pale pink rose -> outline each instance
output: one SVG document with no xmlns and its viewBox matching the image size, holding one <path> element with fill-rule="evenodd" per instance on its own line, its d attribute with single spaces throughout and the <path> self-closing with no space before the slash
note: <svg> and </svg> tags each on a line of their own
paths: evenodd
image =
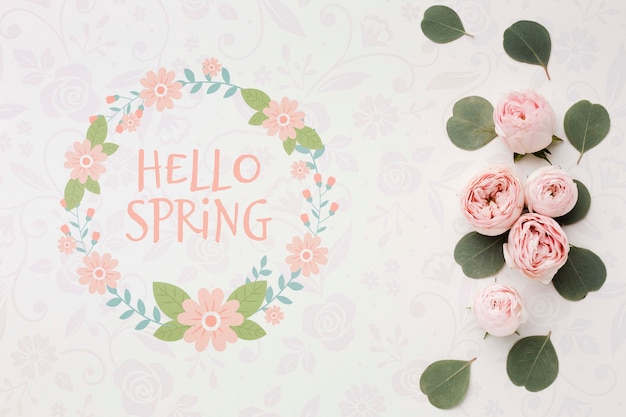
<svg viewBox="0 0 626 417">
<path fill-rule="evenodd" d="M 550 282 L 556 273 L 566 262 L 568 257 L 569 247 L 567 236 L 555 220 L 550 217 L 535 213 L 527 213 L 522 215 L 512 227 L 509 233 L 508 242 L 503 245 L 504 255 L 507 265 L 518 268 L 526 276 L 546 284 Z"/>
<path fill-rule="evenodd" d="M 287 98 L 283 97 L 280 104 L 274 100 L 270 100 L 269 107 L 264 108 L 263 113 L 269 118 L 263 121 L 262 126 L 267 129 L 270 136 L 278 133 L 280 141 L 297 138 L 295 129 L 302 129 L 304 126 L 304 112 L 298 111 L 298 101 L 291 101 Z"/>
<path fill-rule="evenodd" d="M 168 397 L 172 392 L 174 385 L 174 378 L 161 363 L 154 363 L 146 365 L 133 358 L 122 363 L 120 367 L 115 370 L 113 377 L 115 383 L 121 391 L 121 395 L 122 405 L 126 415 L 145 416 L 153 415 L 160 401 Z"/>
<path fill-rule="evenodd" d="M 462 191 L 460 201 L 463 214 L 476 231 L 481 234 L 489 236 L 497 236 L 507 231 L 520 216 L 524 207 L 523 189 L 522 184 L 509 168 L 502 166 L 495 166 L 489 168 L 472 178 Z"/>
<path fill-rule="evenodd" d="M 189 343 L 195 343 L 196 351 L 204 351 L 211 342 L 216 351 L 223 351 L 228 343 L 234 343 L 239 339 L 231 326 L 238 326 L 242 324 L 244 319 L 243 315 L 237 311 L 240 305 L 238 300 L 231 300 L 224 302 L 224 293 L 220 288 L 212 291 L 203 288 L 198 291 L 198 303 L 191 299 L 184 300 L 182 306 L 186 310 L 178 315 L 177 320 L 182 324 L 192 326 L 184 332 L 184 340 Z"/>
<path fill-rule="evenodd" d="M 121 277 L 120 273 L 114 270 L 118 266 L 118 261 L 112 258 L 110 254 L 106 253 L 100 256 L 98 252 L 94 252 L 83 258 L 84 267 L 79 268 L 77 272 L 80 276 L 79 283 L 84 285 L 88 285 L 90 293 L 95 293 L 104 294 L 107 287 L 116 288 L 117 282 Z"/>
<path fill-rule="evenodd" d="M 107 155 L 102 152 L 102 145 L 99 144 L 92 147 L 90 140 L 84 140 L 82 143 L 77 141 L 73 143 L 74 152 L 69 151 L 65 153 L 66 162 L 64 163 L 64 167 L 72 169 L 70 176 L 73 179 L 77 179 L 82 184 L 86 183 L 88 176 L 95 181 L 99 179 L 100 174 L 104 173 L 107 169 L 100 163 L 107 159 Z"/>
<path fill-rule="evenodd" d="M 472 306 L 472 311 L 478 324 L 489 334 L 495 336 L 506 336 L 515 332 L 518 328 L 520 324 L 525 322 L 528 316 L 523 304 L 523 299 L 515 289 L 511 287 L 499 284 L 492 284 L 479 292 L 475 297 Z"/>
<path fill-rule="evenodd" d="M 174 81 L 175 75 L 174 71 L 168 71 L 164 68 L 160 68 L 157 73 L 149 70 L 145 77 L 139 81 L 146 88 L 140 92 L 140 97 L 145 100 L 145 106 L 149 107 L 155 104 L 158 111 L 161 112 L 166 108 L 173 109 L 173 99 L 179 99 L 183 96 L 181 92 L 182 84 Z"/>
<path fill-rule="evenodd" d="M 319 236 L 314 237 L 308 232 L 303 239 L 297 236 L 292 239 L 292 243 L 286 245 L 287 250 L 292 254 L 286 257 L 285 262 L 290 265 L 291 272 L 295 272 L 301 270 L 303 276 L 307 277 L 313 274 L 319 274 L 319 265 L 327 264 L 327 257 L 328 249 L 324 247 L 320 247 L 321 239 Z"/>
<path fill-rule="evenodd" d="M 546 148 L 551 144 L 555 128 L 555 118 L 551 107 L 545 98 L 533 91 L 516 91 L 510 93 L 501 99 L 494 110 L 495 131 L 510 149 L 517 154 L 524 154 L 536 152 Z"/>
<path fill-rule="evenodd" d="M 551 166 L 547 166 L 536 170 L 528 176 L 525 188 L 525 202 L 529 211 L 552 217 L 563 216 L 573 209 L 578 199 L 578 191 L 577 186 L 572 177 L 566 172 L 556 167 Z"/>
</svg>

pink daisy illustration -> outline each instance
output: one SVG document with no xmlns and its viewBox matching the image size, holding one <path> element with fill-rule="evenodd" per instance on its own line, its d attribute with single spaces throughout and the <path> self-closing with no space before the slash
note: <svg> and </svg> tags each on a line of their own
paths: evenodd
<svg viewBox="0 0 626 417">
<path fill-rule="evenodd" d="M 281 141 L 287 140 L 288 138 L 295 139 L 296 135 L 295 129 L 302 129 L 304 126 L 304 113 L 297 111 L 298 105 L 297 101 L 291 101 L 287 98 L 283 97 L 280 104 L 274 100 L 270 100 L 269 107 L 263 109 L 263 113 L 269 118 L 263 121 L 262 126 L 268 130 L 268 135 L 272 136 L 277 133 Z"/>
<path fill-rule="evenodd" d="M 178 99 L 182 97 L 181 90 L 182 84 L 178 82 L 173 82 L 175 75 L 174 71 L 166 71 L 165 68 L 160 68 L 157 73 L 149 70 L 145 77 L 140 82 L 146 89 L 141 91 L 140 97 L 144 99 L 146 106 L 151 106 L 156 103 L 157 110 L 161 112 L 166 108 L 173 109 L 173 103 L 172 99 Z"/>
<path fill-rule="evenodd" d="M 184 333 L 184 340 L 189 343 L 195 342 L 196 351 L 204 351 L 211 342 L 216 351 L 223 351 L 226 347 L 226 343 L 234 343 L 239 339 L 231 327 L 241 325 L 244 319 L 243 315 L 237 312 L 239 305 L 238 300 L 231 300 L 223 303 L 225 293 L 220 289 L 214 289 L 212 292 L 203 288 L 198 291 L 198 303 L 189 298 L 183 302 L 182 307 L 186 310 L 178 315 L 177 320 L 182 324 L 192 326 Z"/>
<path fill-rule="evenodd" d="M 327 259 L 325 255 L 328 253 L 328 249 L 324 247 L 320 247 L 321 239 L 319 236 L 314 237 L 308 232 L 303 239 L 297 236 L 292 239 L 292 243 L 286 245 L 287 250 L 293 254 L 286 257 L 285 262 L 291 265 L 291 271 L 294 272 L 301 270 L 303 276 L 307 277 L 313 274 L 319 274 L 319 265 L 327 264 Z"/>
<path fill-rule="evenodd" d="M 73 237 L 69 236 L 63 236 L 59 238 L 58 243 L 58 248 L 60 252 L 65 254 L 69 254 L 75 249 L 77 245 L 76 242 Z"/>
<path fill-rule="evenodd" d="M 130 132 L 134 132 L 140 125 L 140 119 L 134 112 L 126 114 L 122 117 L 122 121 L 121 125 L 123 126 L 123 130 L 127 130 Z"/>
<path fill-rule="evenodd" d="M 82 142 L 74 142 L 74 152 L 70 151 L 65 153 L 66 162 L 64 163 L 64 167 L 72 169 L 70 176 L 73 179 L 77 179 L 83 185 L 89 176 L 96 181 L 99 179 L 100 174 L 104 173 L 107 169 L 100 163 L 107 159 L 107 155 L 102 152 L 102 145 L 98 144 L 92 148 L 90 140 L 85 140 Z"/>
<path fill-rule="evenodd" d="M 202 69 L 204 76 L 209 75 L 210 77 L 214 77 L 221 71 L 222 67 L 222 66 L 217 58 L 212 57 L 207 59 L 203 60 Z"/>
<path fill-rule="evenodd" d="M 307 165 L 306 162 L 301 160 L 301 161 L 294 162 L 291 166 L 291 176 L 299 180 L 305 179 L 308 174 L 310 173 L 310 169 Z"/>
<path fill-rule="evenodd" d="M 110 254 L 106 253 L 100 256 L 98 252 L 92 252 L 91 255 L 86 256 L 82 259 L 86 267 L 82 267 L 77 270 L 80 277 L 78 283 L 89 286 L 89 293 L 95 293 L 104 294 L 107 286 L 113 288 L 117 287 L 117 280 L 120 279 L 120 273 L 114 270 L 118 265 L 118 261 L 112 258 Z"/>
<path fill-rule="evenodd" d="M 267 323 L 271 323 L 273 325 L 278 325 L 284 317 L 284 313 L 279 306 L 274 306 L 267 308 L 265 311 L 265 319 Z"/>
</svg>

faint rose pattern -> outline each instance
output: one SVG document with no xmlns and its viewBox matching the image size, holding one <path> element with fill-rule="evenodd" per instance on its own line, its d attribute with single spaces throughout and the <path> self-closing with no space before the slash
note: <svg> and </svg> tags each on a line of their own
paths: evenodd
<svg viewBox="0 0 626 417">
<path fill-rule="evenodd" d="M 420 388 L 420 379 L 423 372 L 428 365 L 429 364 L 421 360 L 414 360 L 403 368 L 395 372 L 392 378 L 392 385 L 395 392 L 403 396 L 407 396 L 420 402 L 424 402 L 426 400 L 426 396 L 422 392 Z"/>
<path fill-rule="evenodd" d="M 41 91 L 41 102 L 44 113 L 49 116 L 54 117 L 66 116 L 81 122 L 87 120 L 89 116 L 97 112 L 99 105 L 97 95 L 91 86 L 93 81 L 91 73 L 88 68 L 80 64 L 74 64 L 58 69 L 52 82 L 43 87 Z"/>
<path fill-rule="evenodd" d="M 454 7 L 464 24 L 465 30 L 475 36 L 476 43 L 486 43 L 498 33 L 498 29 L 497 20 L 494 15 L 491 4 L 491 0 L 476 0 L 474 1 L 461 1 Z"/>
<path fill-rule="evenodd" d="M 397 107 L 393 106 L 391 99 L 386 98 L 381 95 L 375 97 L 369 96 L 365 98 L 359 103 L 360 111 L 353 114 L 356 127 L 364 127 L 363 136 L 368 137 L 371 139 L 376 139 L 380 137 L 385 137 L 394 130 L 393 124 L 399 120 Z"/>
<path fill-rule="evenodd" d="M 32 337 L 28 335 L 18 342 L 18 351 L 12 353 L 13 363 L 15 367 L 22 367 L 21 375 L 28 378 L 33 378 L 35 374 L 44 375 L 52 370 L 52 363 L 57 362 L 58 358 L 55 346 L 49 346 L 49 339 L 37 334 Z"/>
<path fill-rule="evenodd" d="M 578 72 L 582 69 L 589 70 L 597 60 L 597 53 L 599 49 L 594 36 L 590 36 L 585 29 L 575 28 L 570 33 L 563 31 L 555 41 L 556 48 L 554 53 L 555 57 L 559 63 L 566 63 L 568 69 Z"/>
<path fill-rule="evenodd" d="M 415 6 L 409 2 L 407 2 L 401 7 L 402 17 L 408 21 L 415 20 L 417 20 L 421 18 L 420 12 L 420 8 L 416 6 Z"/>
<path fill-rule="evenodd" d="M 341 402 L 339 406 L 342 416 L 355 417 L 376 417 L 386 410 L 383 396 L 378 394 L 378 390 L 366 384 L 361 387 L 354 386 L 345 393 L 346 401 Z"/>
<path fill-rule="evenodd" d="M 441 281 L 443 283 L 449 283 L 455 269 L 455 263 L 450 252 L 441 252 L 439 253 L 433 253 L 430 257 L 426 259 L 422 266 L 421 271 L 424 277 L 430 279 Z"/>
<path fill-rule="evenodd" d="M 230 245 L 229 242 L 230 238 L 222 234 L 219 243 L 215 241 L 215 230 L 211 229 L 206 240 L 201 237 L 193 236 L 188 236 L 185 238 L 187 250 L 187 253 L 191 259 L 199 263 L 205 270 L 213 272 L 222 272 L 229 266 L 229 259 L 228 250 Z M 209 218 L 214 215 L 213 210 L 210 211 Z"/>
<path fill-rule="evenodd" d="M 603 158 L 599 164 L 600 174 L 601 172 L 600 182 L 603 188 L 626 188 L 626 162 L 615 157 Z"/>
<path fill-rule="evenodd" d="M 383 47 L 387 46 L 387 42 L 393 38 L 393 33 L 391 30 L 387 21 L 377 16 L 369 15 L 364 17 L 361 23 L 362 39 L 363 46 L 379 46 Z"/>
<path fill-rule="evenodd" d="M 171 374 L 166 370 L 164 366 L 158 363 L 154 363 L 146 365 L 134 359 L 130 359 L 121 364 L 114 372 L 114 380 L 122 394 L 122 404 L 125 412 L 129 414 L 143 417 L 152 415 L 156 409 L 159 401 L 168 397 L 171 393 L 173 388 L 174 380 Z"/>
<path fill-rule="evenodd" d="M 214 0 L 180 0 L 181 6 L 184 14 L 186 18 L 193 19 L 200 19 L 204 17 L 208 12 L 213 1 Z"/>
<path fill-rule="evenodd" d="M 414 192 L 419 188 L 421 177 L 419 171 L 415 165 L 407 160 L 405 156 L 398 152 L 391 152 L 386 154 L 381 158 L 380 165 L 380 169 L 377 180 L 379 189 L 385 194 L 389 195 L 393 195 L 405 192 L 410 193 Z"/>
<path fill-rule="evenodd" d="M 310 336 L 321 341 L 326 348 L 332 351 L 340 351 L 346 348 L 355 335 L 353 322 L 355 311 L 354 303 L 342 294 L 334 294 L 323 304 L 312 305 L 307 307 L 304 311 L 303 318 L 303 330 Z"/>
</svg>

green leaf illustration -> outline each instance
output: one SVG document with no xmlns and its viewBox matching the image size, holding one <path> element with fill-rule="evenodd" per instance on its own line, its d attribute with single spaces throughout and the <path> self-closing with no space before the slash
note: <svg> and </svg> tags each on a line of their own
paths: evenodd
<svg viewBox="0 0 626 417">
<path fill-rule="evenodd" d="M 120 145 L 116 144 L 110 142 L 106 142 L 102 144 L 102 152 L 106 154 L 108 156 L 110 156 L 118 150 L 119 146 Z"/>
<path fill-rule="evenodd" d="M 570 107 L 564 117 L 564 127 L 566 135 L 571 144 L 580 152 L 578 163 L 579 163 L 584 153 L 590 149 L 598 145 L 607 135 L 610 129 L 610 117 L 606 109 L 602 106 L 598 104 L 593 104 L 586 100 L 581 100 Z"/>
<path fill-rule="evenodd" d="M 315 130 L 305 125 L 302 129 L 296 129 L 296 142 L 301 145 L 308 149 L 312 149 L 314 150 L 318 149 L 322 149 L 324 146 L 319 136 Z"/>
<path fill-rule="evenodd" d="M 256 340 L 266 335 L 266 333 L 262 327 L 254 321 L 247 319 L 245 319 L 241 325 L 237 326 L 231 326 L 231 328 L 237 335 L 239 339 L 246 340 Z"/>
<path fill-rule="evenodd" d="M 192 70 L 188 69 L 184 69 L 184 74 L 188 81 L 193 82 L 195 81 L 195 76 Z"/>
<path fill-rule="evenodd" d="M 155 331 L 154 336 L 159 339 L 165 341 L 176 341 L 182 339 L 186 330 L 192 326 L 182 324 L 175 320 L 163 324 Z"/>
<path fill-rule="evenodd" d="M 252 115 L 248 122 L 248 124 L 258 126 L 262 125 L 263 121 L 269 118 L 261 111 L 258 111 Z"/>
<path fill-rule="evenodd" d="M 448 119 L 446 127 L 447 133 L 454 145 L 465 150 L 475 150 L 484 146 L 496 137 L 495 126 L 493 119 L 494 108 L 488 100 L 478 96 L 471 96 L 463 98 L 456 102 L 453 108 L 453 116 Z"/>
<path fill-rule="evenodd" d="M 185 311 L 182 305 L 184 300 L 191 298 L 184 290 L 174 285 L 162 282 L 153 282 L 153 291 L 156 302 L 159 308 L 165 315 L 174 320 L 177 320 L 177 315 Z"/>
<path fill-rule="evenodd" d="M 269 106 L 270 98 L 267 94 L 260 90 L 256 89 L 242 89 L 241 91 L 242 97 L 248 106 L 255 110 L 260 111 L 265 108 Z"/>
<path fill-rule="evenodd" d="M 495 275 L 501 269 L 505 262 L 503 251 L 503 244 L 507 242 L 508 232 L 498 236 L 487 236 L 474 232 L 470 232 L 460 239 L 455 248 L 454 253 L 454 259 L 462 268 L 465 275 L 471 278 L 483 278 Z"/>
<path fill-rule="evenodd" d="M 504 36 L 503 45 L 506 52 L 510 57 L 518 61 L 540 66 L 544 68 L 548 80 L 551 80 L 547 68 L 551 51 L 551 41 L 549 33 L 545 27 L 534 21 L 518 21 L 504 31 Z"/>
<path fill-rule="evenodd" d="M 144 302 L 140 299 L 138 299 L 137 302 L 137 311 L 140 313 L 138 314 L 144 315 L 146 311 Z"/>
<path fill-rule="evenodd" d="M 296 147 L 296 140 L 294 139 L 286 139 L 286 140 L 282 142 L 285 152 L 289 155 L 291 155 Z"/>
<path fill-rule="evenodd" d="M 524 338 L 515 343 L 509 352 L 507 359 L 506 369 L 510 380 L 517 386 L 524 386 L 529 392 L 538 392 L 550 386 L 555 380 L 558 374 L 558 358 L 555 350 L 550 338 L 550 333 L 545 336 L 532 336 Z"/>
<path fill-rule="evenodd" d="M 559 269 L 552 280 L 553 285 L 559 294 L 566 299 L 573 301 L 579 301 L 585 298 L 590 291 L 596 291 L 600 289 L 606 280 L 607 273 L 605 265 L 599 257 L 594 253 L 587 249 L 571 246 L 566 264 Z"/>
<path fill-rule="evenodd" d="M 283 296 L 276 296 L 277 300 L 284 304 L 292 304 L 292 300 L 287 297 Z"/>
<path fill-rule="evenodd" d="M 128 310 L 121 314 L 119 318 L 120 319 L 124 320 L 129 318 L 130 317 L 131 317 L 134 312 L 134 310 L 130 309 L 132 310 Z"/>
<path fill-rule="evenodd" d="M 230 87 L 225 93 L 223 97 L 224 98 L 228 98 L 232 96 L 237 92 L 238 88 L 239 87 L 234 86 L 232 87 Z"/>
<path fill-rule="evenodd" d="M 222 85 L 217 83 L 212 85 L 206 90 L 206 94 L 211 94 L 217 92 L 221 86 Z"/>
<path fill-rule="evenodd" d="M 150 320 L 149 319 L 145 319 L 141 321 L 135 326 L 135 330 L 142 330 L 148 326 L 150 322 Z"/>
<path fill-rule="evenodd" d="M 100 186 L 98 182 L 94 180 L 90 177 L 88 177 L 87 180 L 84 185 L 85 189 L 86 190 L 94 194 L 100 195 Z"/>
<path fill-rule="evenodd" d="M 222 68 L 222 78 L 225 83 L 229 84 L 230 82 L 230 75 L 229 71 L 225 68 Z"/>
<path fill-rule="evenodd" d="M 106 304 L 107 306 L 114 307 L 119 305 L 122 301 L 122 299 L 120 298 L 112 298 L 114 299 L 110 299 Z"/>
<path fill-rule="evenodd" d="M 427 38 L 436 43 L 447 43 L 457 39 L 464 35 L 474 37 L 466 32 L 464 27 L 457 13 L 452 9 L 446 6 L 438 5 L 430 7 L 425 11 L 421 26 L 422 31 Z"/>
<path fill-rule="evenodd" d="M 70 179 L 66 185 L 64 192 L 64 197 L 66 204 L 66 209 L 71 210 L 79 205 L 83 198 L 85 189 L 85 185 L 80 183 L 78 179 Z"/>
<path fill-rule="evenodd" d="M 232 294 L 229 296 L 228 300 L 238 300 L 241 305 L 237 311 L 240 313 L 246 318 L 252 315 L 260 308 L 265 296 L 267 288 L 267 281 L 255 281 L 243 285 L 234 290 Z"/>
<path fill-rule="evenodd" d="M 190 94 L 193 94 L 199 91 L 202 87 L 202 83 L 197 83 L 193 85 L 193 87 L 189 90 Z"/>
<path fill-rule="evenodd" d="M 578 191 L 578 198 L 576 204 L 571 211 L 564 215 L 555 219 L 559 224 L 563 225 L 567 225 L 572 224 L 581 220 L 585 217 L 588 212 L 590 208 L 591 202 L 591 197 L 589 191 L 585 185 L 581 182 L 577 180 L 573 180 L 576 184 Z"/>
<path fill-rule="evenodd" d="M 85 138 L 91 142 L 91 148 L 99 144 L 103 144 L 107 136 L 107 124 L 104 116 L 100 115 L 94 121 L 89 127 Z"/>
<path fill-rule="evenodd" d="M 475 358 L 468 361 L 456 360 L 443 360 L 432 363 L 425 369 L 420 378 L 420 388 L 423 393 L 428 396 L 429 402 L 434 406 L 441 409 L 449 409 L 457 405 L 462 401 L 466 394 L 468 389 L 470 376 L 470 369 L 471 365 L 475 360 Z"/>
</svg>

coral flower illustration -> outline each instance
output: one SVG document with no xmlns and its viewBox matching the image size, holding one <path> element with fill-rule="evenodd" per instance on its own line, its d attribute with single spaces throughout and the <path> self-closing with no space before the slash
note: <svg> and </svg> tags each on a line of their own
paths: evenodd
<svg viewBox="0 0 626 417">
<path fill-rule="evenodd" d="M 243 315 L 237 312 L 240 304 L 238 300 L 231 300 L 223 303 L 225 293 L 220 289 L 214 289 L 212 292 L 203 288 L 198 291 L 198 303 L 189 298 L 183 302 L 182 307 L 186 310 L 178 315 L 177 320 L 182 324 L 192 326 L 184 332 L 184 340 L 190 343 L 195 343 L 196 351 L 204 351 L 211 342 L 216 351 L 223 351 L 226 347 L 226 343 L 234 343 L 239 339 L 231 326 L 238 326 L 242 324 L 244 319 Z"/>
<path fill-rule="evenodd" d="M 89 293 L 95 293 L 104 294 L 107 286 L 114 289 L 117 285 L 117 280 L 120 279 L 120 273 L 114 270 L 118 266 L 118 261 L 112 258 L 110 254 L 106 253 L 101 256 L 98 252 L 94 252 L 83 258 L 85 266 L 78 269 L 79 279 L 80 284 L 89 285 Z"/>
<path fill-rule="evenodd" d="M 291 101 L 287 98 L 283 97 L 280 104 L 274 100 L 270 100 L 269 107 L 263 109 L 263 113 L 269 118 L 263 121 L 262 126 L 267 129 L 270 136 L 278 133 L 280 141 L 284 141 L 288 139 L 295 139 L 296 135 L 295 129 L 302 129 L 304 126 L 304 112 L 296 111 L 298 107 L 297 101 Z"/>
<path fill-rule="evenodd" d="M 281 322 L 284 317 L 284 313 L 279 306 L 274 306 L 267 308 L 265 311 L 265 319 L 267 323 L 271 323 L 273 325 L 277 325 Z"/>
<path fill-rule="evenodd" d="M 298 162 L 294 162 L 291 166 L 291 173 L 292 177 L 301 180 L 305 179 L 310 172 L 310 168 L 307 165 L 305 161 L 296 161 Z"/>
<path fill-rule="evenodd" d="M 175 75 L 174 71 L 166 71 L 165 68 L 160 68 L 156 74 L 154 71 L 149 71 L 146 75 L 140 82 L 146 89 L 141 91 L 140 95 L 145 101 L 145 105 L 149 107 L 155 104 L 158 111 L 163 112 L 165 108 L 172 109 L 173 105 L 172 99 L 178 99 L 182 97 L 181 89 L 183 85 L 179 82 L 173 82 Z"/>
<path fill-rule="evenodd" d="M 221 71 L 222 67 L 222 66 L 217 58 L 212 57 L 207 59 L 203 60 L 202 69 L 204 76 L 209 75 L 210 77 L 214 77 Z"/>
<path fill-rule="evenodd" d="M 76 242 L 73 237 L 69 236 L 63 236 L 59 238 L 58 243 L 58 248 L 60 252 L 65 254 L 69 254 L 75 249 L 77 245 Z"/>
<path fill-rule="evenodd" d="M 319 274 L 319 266 L 327 263 L 326 253 L 328 253 L 328 249 L 324 247 L 320 247 L 321 239 L 319 236 L 314 237 L 308 232 L 303 239 L 297 236 L 293 238 L 291 243 L 286 246 L 287 250 L 293 254 L 286 257 L 285 262 L 291 265 L 291 271 L 294 272 L 301 270 L 303 276 L 307 277 L 313 274 Z"/>
<path fill-rule="evenodd" d="M 102 152 L 102 145 L 91 146 L 91 142 L 87 139 L 82 142 L 74 142 L 74 152 L 70 151 L 65 153 L 66 161 L 63 166 L 71 169 L 70 178 L 77 179 L 83 185 L 89 176 L 96 181 L 99 179 L 100 174 L 104 173 L 107 169 L 100 163 L 107 159 L 107 155 Z"/>
<path fill-rule="evenodd" d="M 126 114 L 122 117 L 122 121 L 121 125 L 123 130 L 127 130 L 130 132 L 135 132 L 136 130 L 140 125 L 140 119 L 137 115 L 137 114 L 133 112 L 133 113 Z"/>
</svg>

